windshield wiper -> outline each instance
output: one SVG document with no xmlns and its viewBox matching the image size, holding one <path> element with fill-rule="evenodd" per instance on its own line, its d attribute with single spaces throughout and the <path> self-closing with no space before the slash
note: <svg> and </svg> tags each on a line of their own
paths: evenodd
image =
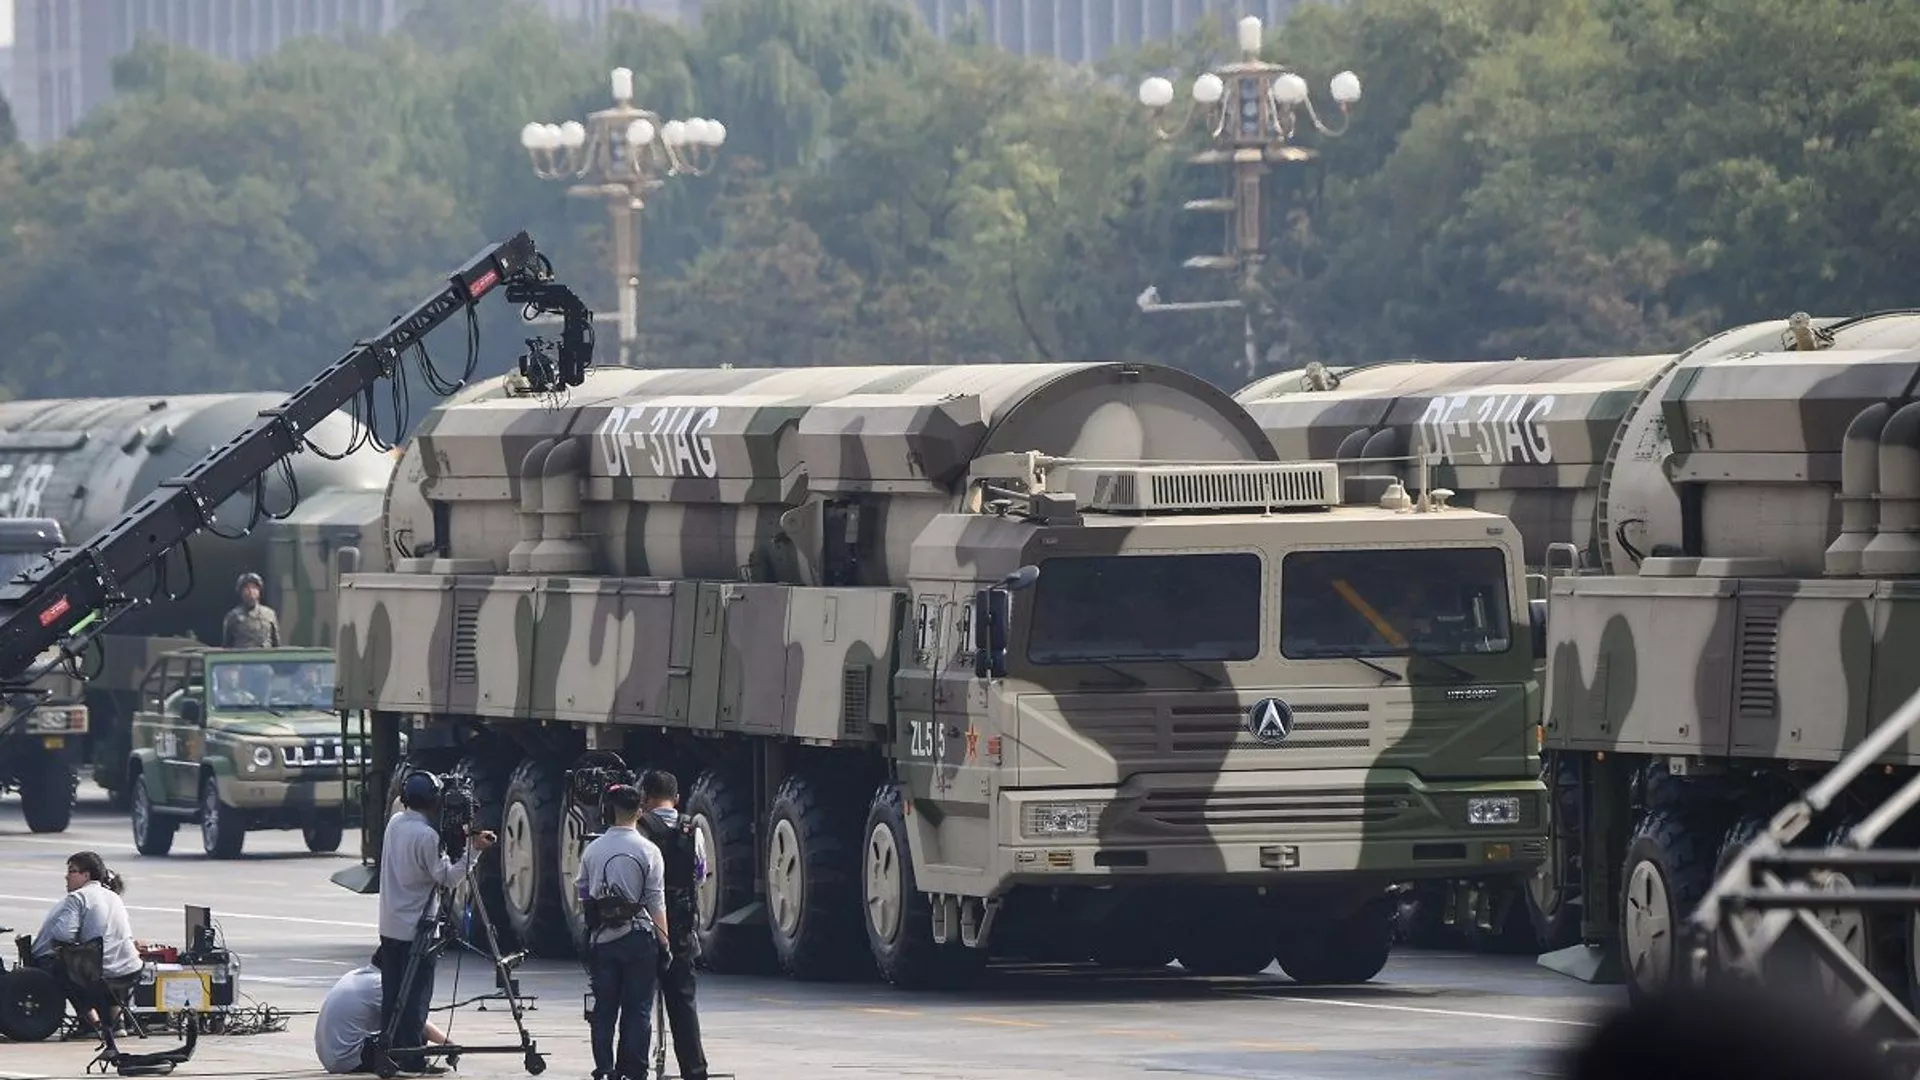
<svg viewBox="0 0 1920 1080">
<path fill-rule="evenodd" d="M 1448 670 L 1457 676 L 1456 681 L 1475 681 L 1478 677 L 1474 673 L 1458 665 L 1437 656 L 1423 653 L 1414 653 L 1419 657 Z"/>
<path fill-rule="evenodd" d="M 1124 681 L 1118 685 L 1126 687 L 1143 687 L 1147 685 L 1144 680 L 1110 663 L 1099 661 L 1088 660 L 1084 662 L 1103 668 L 1119 676 Z M 1114 687 L 1114 683 L 1103 683 L 1081 680 L 1080 685 L 1084 687 Z"/>
<path fill-rule="evenodd" d="M 1219 688 L 1222 684 L 1220 680 L 1193 666 L 1189 662 L 1164 654 L 1145 653 L 1147 654 L 1126 654 L 1113 657 L 1116 661 L 1142 661 L 1163 662 L 1176 666 L 1194 676 L 1199 682 L 1200 687 L 1207 689 Z"/>
<path fill-rule="evenodd" d="M 1343 658 L 1355 661 L 1368 667 L 1380 673 L 1390 682 L 1402 681 L 1404 677 L 1398 673 L 1365 657 L 1356 655 L 1345 655 Z"/>
</svg>

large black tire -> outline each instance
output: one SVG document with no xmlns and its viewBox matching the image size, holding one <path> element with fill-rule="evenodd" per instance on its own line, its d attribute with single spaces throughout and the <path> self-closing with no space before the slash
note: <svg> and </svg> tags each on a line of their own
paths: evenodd
<svg viewBox="0 0 1920 1080">
<path fill-rule="evenodd" d="M 241 853 L 246 835 L 246 824 L 239 811 L 223 805 L 219 800 L 217 781 L 211 771 L 202 774 L 200 798 L 203 849 L 209 857 L 221 859 L 237 858 Z"/>
<path fill-rule="evenodd" d="M 797 773 L 786 778 L 773 798 L 769 816 L 767 863 L 768 927 L 782 970 L 798 980 L 828 980 L 857 975 L 862 950 L 859 816 L 827 787 Z"/>
<path fill-rule="evenodd" d="M 559 891 L 571 884 L 560 882 L 559 840 L 564 798 L 561 770 L 547 760 L 532 758 L 520 763 L 511 775 L 502 812 L 497 855 L 483 856 L 498 859 L 502 868 L 506 918 L 520 944 L 538 957 L 562 959 L 577 956 Z"/>
<path fill-rule="evenodd" d="M 1576 762 L 1550 753 L 1543 765 L 1542 779 L 1550 786 L 1553 844 L 1567 854 L 1567 881 L 1556 884 L 1552 858 L 1522 882 L 1527 912 L 1539 952 L 1551 952 L 1578 944 L 1582 935 L 1583 907 L 1581 899 L 1581 843 L 1584 835 L 1578 766 Z"/>
<path fill-rule="evenodd" d="M 310 853 L 323 854 L 336 852 L 344 839 L 344 821 L 338 813 L 331 811 L 319 814 L 302 826 L 303 841 Z"/>
<path fill-rule="evenodd" d="M 70 826 L 77 787 L 77 778 L 71 770 L 50 755 L 36 754 L 28 757 L 18 781 L 23 815 L 30 830 L 35 833 L 62 833 Z"/>
<path fill-rule="evenodd" d="M 1275 956 L 1283 971 L 1295 982 L 1304 985 L 1338 985 L 1366 983 L 1381 973 L 1389 957 L 1394 935 L 1394 907 L 1390 901 L 1368 903 L 1343 920 L 1327 925 L 1305 925 L 1284 929 L 1276 935 Z"/>
<path fill-rule="evenodd" d="M 165 856 L 170 852 L 180 820 L 156 813 L 142 770 L 131 766 L 128 772 L 130 788 L 130 818 L 136 850 L 143 856 Z"/>
<path fill-rule="evenodd" d="M 0 975 L 0 1035 L 16 1042 L 41 1042 L 53 1036 L 61 1028 L 66 1004 L 57 980 L 47 972 L 31 968 L 15 968 Z"/>
<path fill-rule="evenodd" d="M 1628 846 L 1621 877 L 1619 941 L 1630 1000 L 1638 1001 L 1681 985 L 1686 961 L 1681 939 L 1682 924 L 1709 889 L 1723 830 L 1700 827 L 1671 808 L 1653 811 L 1640 821 Z"/>
<path fill-rule="evenodd" d="M 1204 976 L 1249 976 L 1260 973 L 1275 961 L 1275 935 L 1259 929 L 1272 924 L 1276 914 L 1270 904 L 1244 894 L 1235 893 L 1196 897 L 1187 901 L 1187 917 L 1176 926 L 1171 940 L 1181 968 L 1189 974 Z M 1391 936 L 1392 924 L 1390 919 L 1387 930 Z"/>
<path fill-rule="evenodd" d="M 471 753 L 461 759 L 453 771 L 471 778 L 475 803 L 474 828 L 501 834 L 505 799 L 514 766 L 514 759 L 505 752 L 488 751 Z M 498 848 L 480 856 L 470 875 L 469 903 L 481 904 L 505 951 L 518 948 L 519 939 L 507 911 L 503 871 L 505 852 Z M 456 921 L 456 929 L 470 944 L 483 945 L 485 935 L 476 913 Z"/>
<path fill-rule="evenodd" d="M 1249 976 L 1258 974 L 1274 963 L 1275 951 L 1267 935 L 1254 932 L 1245 924 L 1214 924 L 1203 929 L 1197 927 L 1177 948 L 1177 957 L 1182 969 L 1191 974 L 1203 976 Z"/>
<path fill-rule="evenodd" d="M 902 989 L 952 988 L 967 981 L 984 967 L 984 953 L 951 940 L 946 946 L 934 942 L 931 902 L 917 887 L 901 795 L 893 783 L 885 783 L 878 787 L 868 809 L 861 855 L 863 918 L 870 953 L 882 979 Z"/>
<path fill-rule="evenodd" d="M 696 928 L 700 954 L 697 963 L 710 971 L 729 974 L 764 974 L 775 968 L 770 936 L 759 925 L 718 925 L 719 920 L 755 901 L 755 867 L 758 860 L 752 807 L 745 789 L 731 772 L 707 770 L 697 778 L 683 807 L 702 836 L 709 859 L 710 884 L 696 894 L 700 899 L 699 921 Z"/>
</svg>

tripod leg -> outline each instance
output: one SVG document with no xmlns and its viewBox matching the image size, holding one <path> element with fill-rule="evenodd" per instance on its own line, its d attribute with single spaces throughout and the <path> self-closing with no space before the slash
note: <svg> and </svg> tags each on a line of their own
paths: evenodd
<svg viewBox="0 0 1920 1080">
<path fill-rule="evenodd" d="M 484 932 L 489 956 L 493 962 L 497 978 L 506 997 L 522 1045 L 525 1049 L 525 1066 L 530 1073 L 537 1075 L 545 1069 L 545 1059 L 536 1051 L 536 1046 L 525 1026 L 525 1008 L 516 990 L 514 977 L 500 950 L 497 933 L 482 898 L 474 896 L 473 903 L 475 914 Z"/>
<path fill-rule="evenodd" d="M 658 1040 L 655 1056 L 655 1080 L 666 1080 L 666 1062 L 668 1039 L 666 1001 L 663 979 L 656 982 L 656 1024 Z"/>
<path fill-rule="evenodd" d="M 393 1011 L 379 1037 L 374 1062 L 378 1076 L 389 1078 L 397 1074 L 398 1067 L 393 1057 L 395 1030 L 405 1012 L 413 988 L 419 977 L 419 968 L 425 954 L 434 948 L 439 919 L 451 902 L 446 889 L 437 887 L 427 910 L 417 927 L 415 937 L 409 949 Z"/>
</svg>

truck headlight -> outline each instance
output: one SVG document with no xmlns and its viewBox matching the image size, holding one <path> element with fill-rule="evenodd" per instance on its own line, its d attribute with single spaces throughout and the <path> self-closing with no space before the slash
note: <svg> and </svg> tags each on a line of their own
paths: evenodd
<svg viewBox="0 0 1920 1080">
<path fill-rule="evenodd" d="M 252 764 L 257 768 L 267 768 L 273 763 L 273 753 L 271 747 L 262 745 L 253 747 L 251 758 Z"/>
<path fill-rule="evenodd" d="M 50 706 L 37 708 L 26 716 L 23 724 L 25 731 L 36 734 L 85 734 L 88 727 L 88 712 L 85 706 Z"/>
<path fill-rule="evenodd" d="M 1467 810 L 1468 823 L 1475 825 L 1517 825 L 1521 819 L 1521 804 L 1518 796 L 1495 796 L 1491 797 L 1472 797 L 1468 799 Z"/>
<path fill-rule="evenodd" d="M 1036 836 L 1077 836 L 1089 834 L 1095 810 L 1092 805 L 1081 803 L 1030 804 L 1026 810 L 1026 833 Z"/>
</svg>

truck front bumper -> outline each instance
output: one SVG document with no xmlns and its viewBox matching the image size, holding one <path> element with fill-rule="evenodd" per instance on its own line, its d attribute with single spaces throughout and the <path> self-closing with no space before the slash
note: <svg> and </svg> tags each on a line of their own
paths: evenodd
<svg viewBox="0 0 1920 1080">
<path fill-rule="evenodd" d="M 283 817 L 289 821 L 302 821 L 325 814 L 343 814 L 348 826 L 358 825 L 360 818 L 360 782 L 354 781 L 344 782 L 346 805 L 342 805 L 343 782 L 338 780 L 295 782 L 222 777 L 219 782 L 221 800 L 233 808 L 263 817 Z"/>
<path fill-rule="evenodd" d="M 1006 884 L 1114 883 L 1115 879 L 1168 879 L 1268 884 L 1359 875 L 1393 881 L 1464 877 L 1503 877 L 1530 872 L 1547 858 L 1546 787 L 1536 779 L 1428 783 L 1407 770 L 1380 769 L 1212 774 L 1138 774 L 1121 787 L 1000 791 L 998 874 Z"/>
</svg>

